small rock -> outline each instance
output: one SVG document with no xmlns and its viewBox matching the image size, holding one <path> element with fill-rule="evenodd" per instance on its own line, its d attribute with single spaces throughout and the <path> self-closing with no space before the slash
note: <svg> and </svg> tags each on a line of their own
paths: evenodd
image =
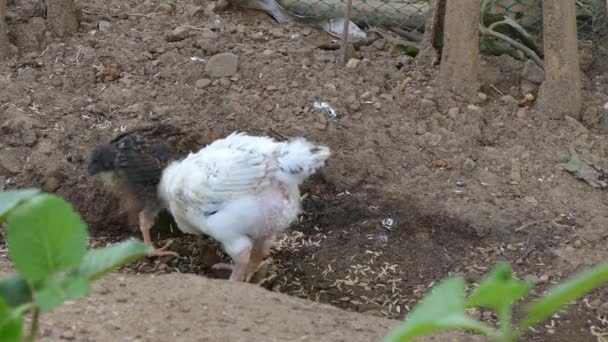
<svg viewBox="0 0 608 342">
<path fill-rule="evenodd" d="M 463 168 L 467 171 L 471 171 L 476 167 L 476 163 L 470 158 L 466 158 L 463 164 Z"/>
<path fill-rule="evenodd" d="M 429 146 L 438 146 L 442 139 L 442 136 L 437 134 L 430 133 L 426 133 L 419 137 L 419 140 L 422 145 Z"/>
<path fill-rule="evenodd" d="M 62 332 L 60 337 L 63 339 L 68 340 L 74 340 L 75 338 L 75 336 L 74 332 L 70 330 L 65 330 L 67 331 Z"/>
<path fill-rule="evenodd" d="M 544 71 L 535 63 L 531 60 L 527 60 L 522 71 L 521 76 L 524 79 L 535 84 L 540 84 L 544 81 L 545 77 Z"/>
<path fill-rule="evenodd" d="M 283 29 L 282 29 L 278 27 L 276 28 L 274 28 L 269 31 L 270 35 L 274 38 L 280 38 L 284 37 L 285 33 L 284 35 Z"/>
<path fill-rule="evenodd" d="M 426 99 L 422 99 L 421 101 L 421 105 L 424 110 L 427 111 L 435 111 L 436 107 L 436 103 L 432 100 Z"/>
<path fill-rule="evenodd" d="M 482 92 L 478 93 L 478 97 L 481 101 L 485 101 L 489 98 L 488 97 L 485 93 L 480 93 Z"/>
<path fill-rule="evenodd" d="M 524 277 L 525 282 L 526 281 L 533 282 L 533 283 L 537 283 L 539 282 L 539 278 L 535 275 L 531 274 L 529 274 Z"/>
<path fill-rule="evenodd" d="M 195 88 L 202 89 L 203 89 L 209 86 L 212 82 L 210 79 L 204 78 L 202 79 L 200 79 L 195 82 Z"/>
<path fill-rule="evenodd" d="M 525 196 L 524 199 L 525 202 L 531 205 L 536 206 L 538 205 L 538 202 L 534 197 L 530 196 Z"/>
<path fill-rule="evenodd" d="M 21 168 L 21 163 L 19 160 L 17 151 L 13 149 L 7 148 L 1 151 L 0 156 L 0 166 L 11 173 L 15 174 L 20 172 Z"/>
<path fill-rule="evenodd" d="M 379 39 L 375 41 L 372 44 L 373 47 L 378 50 L 383 50 L 387 47 L 386 46 L 387 43 L 385 39 Z"/>
<path fill-rule="evenodd" d="M 346 65 L 346 68 L 354 69 L 355 68 L 360 64 L 361 60 L 354 58 L 350 58 L 352 59 L 349 59 Z"/>
<path fill-rule="evenodd" d="M 457 107 L 453 107 L 448 110 L 448 115 L 450 118 L 454 118 L 458 116 L 460 113 L 460 109 Z"/>
<path fill-rule="evenodd" d="M 109 31 L 111 27 L 111 23 L 108 21 L 104 20 L 100 20 L 97 25 L 98 30 L 101 32 L 107 32 Z"/>
<path fill-rule="evenodd" d="M 602 305 L 602 301 L 600 299 L 596 299 L 590 302 L 589 301 L 589 305 L 592 309 L 596 309 L 598 308 Z"/>
<path fill-rule="evenodd" d="M 220 19 L 219 18 L 215 18 L 208 21 L 206 25 L 206 28 L 211 30 L 214 31 L 218 31 L 224 28 L 225 26 L 224 22 Z"/>
<path fill-rule="evenodd" d="M 218 52 L 218 47 L 216 43 L 213 40 L 205 38 L 203 38 L 195 41 L 193 45 L 194 47 L 202 50 L 207 54 L 214 54 Z"/>
<path fill-rule="evenodd" d="M 46 192 L 55 192 L 60 186 L 60 180 L 55 177 L 49 177 L 43 180 L 43 190 Z"/>
<path fill-rule="evenodd" d="M 382 106 L 380 102 L 376 102 L 372 105 L 375 110 L 379 110 L 383 107 Z"/>
<path fill-rule="evenodd" d="M 262 52 L 262 55 L 267 56 L 271 56 L 275 54 L 276 52 L 276 51 L 269 49 L 267 49 Z"/>
<path fill-rule="evenodd" d="M 527 109 L 523 108 L 519 108 L 516 115 L 519 119 L 525 119 L 527 115 Z"/>
<path fill-rule="evenodd" d="M 579 134 L 589 134 L 589 130 L 582 124 L 577 120 L 574 118 L 570 116 L 565 116 L 565 119 L 568 125 L 572 129 Z"/>
<path fill-rule="evenodd" d="M 230 77 L 237 73 L 238 69 L 238 58 L 235 54 L 229 53 L 221 53 L 213 56 L 209 60 L 205 67 L 205 71 L 212 77 L 216 78 L 225 77 Z"/>
<path fill-rule="evenodd" d="M 166 40 L 169 42 L 175 42 L 183 40 L 190 36 L 190 28 L 186 26 L 179 26 L 166 35 Z"/>
<path fill-rule="evenodd" d="M 480 111 L 481 108 L 480 107 L 473 104 L 470 104 L 466 107 L 470 110 L 475 111 L 477 112 Z"/>
<path fill-rule="evenodd" d="M 500 101 L 505 104 L 513 104 L 517 103 L 516 99 L 513 96 L 509 95 L 505 95 L 500 98 Z"/>
<path fill-rule="evenodd" d="M 154 10 L 154 12 L 158 13 L 173 14 L 174 12 L 174 8 L 171 4 L 165 3 L 160 3 Z"/>
</svg>

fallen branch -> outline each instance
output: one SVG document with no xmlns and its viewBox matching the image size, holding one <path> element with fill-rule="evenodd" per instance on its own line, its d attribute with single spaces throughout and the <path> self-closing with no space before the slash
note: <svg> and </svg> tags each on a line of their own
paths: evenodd
<svg viewBox="0 0 608 342">
<path fill-rule="evenodd" d="M 504 41 L 523 52 L 530 58 L 543 70 L 545 70 L 544 63 L 538 56 L 536 53 L 524 45 L 518 42 L 503 34 L 494 31 L 480 24 L 479 29 L 480 33 L 494 37 Z"/>
</svg>

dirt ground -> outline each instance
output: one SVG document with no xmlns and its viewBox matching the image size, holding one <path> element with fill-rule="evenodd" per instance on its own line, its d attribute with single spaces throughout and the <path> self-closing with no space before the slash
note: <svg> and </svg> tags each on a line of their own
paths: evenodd
<svg viewBox="0 0 608 342">
<path fill-rule="evenodd" d="M 511 261 L 518 277 L 539 281 L 534 296 L 576 271 L 608 258 L 608 198 L 605 191 L 593 188 L 562 170 L 572 145 L 583 158 L 607 169 L 608 141 L 601 125 L 601 106 L 608 101 L 608 75 L 588 68 L 593 59 L 582 51 L 584 109 L 580 118 L 563 120 L 530 107 L 517 106 L 526 93 L 536 94 L 539 86 L 520 61 L 507 57 L 482 58 L 482 95 L 467 100 L 442 94 L 435 80 L 437 70 L 416 67 L 410 57 L 391 54 L 391 44 L 384 38 L 355 52 L 361 61 L 355 68 L 341 68 L 334 63 L 338 51 L 315 48 L 332 39 L 324 33 L 300 24 L 278 25 L 264 14 L 233 9 L 215 14 L 206 9 L 211 3 L 204 0 L 123 2 L 113 0 L 77 2 L 83 9 L 82 33 L 63 40 L 52 38 L 34 0 L 14 0 L 9 7 L 9 31 L 20 53 L 12 60 L 0 66 L 0 147 L 0 189 L 38 186 L 67 198 L 82 213 L 91 230 L 93 248 L 132 237 L 140 238 L 133 219 L 120 212 L 120 205 L 100 180 L 86 176 L 86 161 L 95 144 L 109 140 L 121 130 L 166 121 L 212 137 L 238 130 L 281 137 L 302 136 L 328 145 L 335 152 L 325 173 L 305 184 L 304 212 L 299 222 L 280 239 L 272 252 L 273 263 L 257 276 L 260 287 L 362 313 L 373 326 L 377 316 L 402 319 L 432 284 L 449 274 L 464 274 L 472 284 L 499 260 Z M 169 274 L 153 278 L 125 275 L 125 279 L 152 279 L 151 289 L 158 279 L 182 279 L 184 273 L 225 278 L 224 274 L 212 274 L 210 266 L 224 257 L 214 241 L 183 235 L 162 218 L 154 231 L 158 240 L 172 238 L 180 258 L 144 259 L 120 271 L 131 274 Z M 595 341 L 608 330 L 608 289 L 604 286 L 525 336 L 529 341 Z M 214 78 L 205 68 L 214 54 L 230 52 L 238 56 L 238 72 L 231 76 Z M 327 102 L 337 111 L 336 119 L 313 107 L 315 101 Z M 496 320 L 490 311 L 475 312 L 484 321 Z M 172 29 L 190 24 L 189 32 L 178 37 Z M 114 69 L 103 78 L 97 76 L 99 65 Z M 209 296 L 211 303 L 221 297 Z"/>
<path fill-rule="evenodd" d="M 316 303 L 265 290 L 252 284 L 238 284 L 186 274 L 146 275 L 124 275 L 113 273 L 96 283 L 91 296 L 71 302 L 50 314 L 42 316 L 40 328 L 40 341 L 50 342 L 71 340 L 87 342 L 100 341 L 141 341 L 152 342 L 177 341 L 317 341 L 330 342 L 345 341 L 381 341 L 388 331 L 397 325 L 398 321 L 362 315 L 344 311 L 328 305 Z M 423 342 L 446 341 L 455 342 L 481 342 L 485 339 L 456 332 L 452 332 L 420 340 Z M 0 276 L 9 269 L 5 263 L 0 263 Z"/>
</svg>

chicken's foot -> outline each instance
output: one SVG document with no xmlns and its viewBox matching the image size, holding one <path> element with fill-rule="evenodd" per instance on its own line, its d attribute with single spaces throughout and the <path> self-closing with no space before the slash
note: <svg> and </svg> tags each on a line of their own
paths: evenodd
<svg viewBox="0 0 608 342">
<path fill-rule="evenodd" d="M 157 212 L 152 213 L 146 210 L 142 210 L 139 215 L 139 223 L 140 229 L 142 233 L 144 242 L 150 246 L 154 247 L 150 234 L 150 230 L 154 224 L 154 220 L 156 216 Z M 160 248 L 156 248 L 147 255 L 151 257 L 171 256 L 178 257 L 179 255 L 178 253 L 171 251 L 165 251 L 174 241 L 170 241 Z"/>
</svg>

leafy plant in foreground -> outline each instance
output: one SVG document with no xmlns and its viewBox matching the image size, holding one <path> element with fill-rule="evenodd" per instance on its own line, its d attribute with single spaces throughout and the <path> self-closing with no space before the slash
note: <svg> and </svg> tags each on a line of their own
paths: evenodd
<svg viewBox="0 0 608 342">
<path fill-rule="evenodd" d="M 35 188 L 14 191 L 0 192 L 0 222 L 7 221 L 5 237 L 10 255 L 17 273 L 0 278 L 0 341 L 7 342 L 34 341 L 38 330 L 39 315 L 60 306 L 64 302 L 90 294 L 91 282 L 110 271 L 147 254 L 150 250 L 146 244 L 138 241 L 127 241 L 104 249 L 87 250 L 88 238 L 87 229 L 79 214 L 74 211 L 70 205 L 58 196 L 42 193 Z M 23 316 L 31 312 L 32 321 L 29 333 L 24 339 L 23 332 Z"/>
<path fill-rule="evenodd" d="M 410 341 L 419 337 L 449 330 L 459 329 L 473 331 L 487 336 L 492 340 L 504 342 L 515 341 L 530 327 L 545 320 L 572 301 L 608 281 L 608 262 L 604 262 L 586 271 L 575 275 L 564 282 L 549 289 L 546 295 L 537 301 L 528 304 L 525 308 L 525 318 L 517 325 L 512 324 L 512 310 L 514 304 L 525 296 L 534 285 L 533 283 L 517 280 L 512 277 L 511 267 L 505 263 L 499 264 L 474 290 L 466 299 L 465 283 L 464 278 L 460 276 L 451 277 L 444 280 L 433 288 L 431 292 L 419 303 L 409 315 L 406 322 L 392 331 L 386 338 L 384 342 L 401 342 Z M 500 324 L 498 330 L 470 317 L 465 312 L 465 308 L 482 307 L 494 310 L 499 318 Z"/>
</svg>

